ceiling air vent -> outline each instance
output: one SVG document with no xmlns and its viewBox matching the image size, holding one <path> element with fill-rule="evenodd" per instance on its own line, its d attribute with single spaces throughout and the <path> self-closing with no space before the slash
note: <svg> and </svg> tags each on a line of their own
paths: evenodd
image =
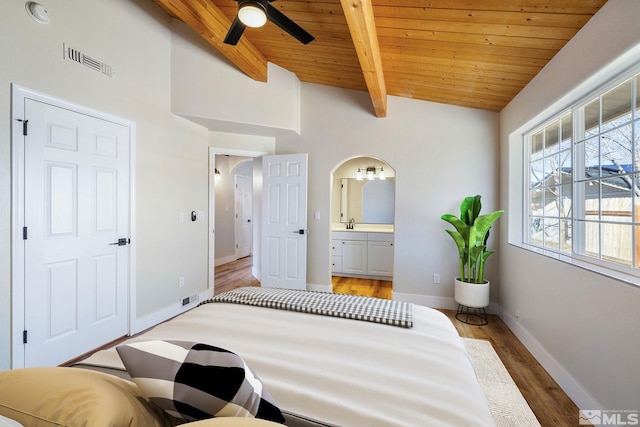
<svg viewBox="0 0 640 427">
<path fill-rule="evenodd" d="M 66 44 L 63 44 L 64 48 L 64 58 L 76 62 L 85 66 L 93 70 L 101 73 L 112 78 L 115 74 L 115 70 L 109 65 L 100 60 L 85 53 Z"/>
</svg>

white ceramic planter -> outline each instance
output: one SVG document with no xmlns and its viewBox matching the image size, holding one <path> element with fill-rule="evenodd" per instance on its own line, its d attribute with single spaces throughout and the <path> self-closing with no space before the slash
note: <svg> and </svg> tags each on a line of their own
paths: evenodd
<svg viewBox="0 0 640 427">
<path fill-rule="evenodd" d="M 489 306 L 490 288 L 490 284 L 488 280 L 483 284 L 476 284 L 459 281 L 457 277 L 455 280 L 454 296 L 457 303 L 472 308 L 481 308 Z"/>
</svg>

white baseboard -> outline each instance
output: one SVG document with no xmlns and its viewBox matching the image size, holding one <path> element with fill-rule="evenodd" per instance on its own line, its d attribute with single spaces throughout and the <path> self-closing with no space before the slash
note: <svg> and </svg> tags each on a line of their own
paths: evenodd
<svg viewBox="0 0 640 427">
<path fill-rule="evenodd" d="M 215 259 L 214 264 L 216 267 L 221 265 L 235 261 L 238 259 L 235 254 L 224 257 Z"/>
<path fill-rule="evenodd" d="M 412 294 L 393 292 L 393 300 L 413 303 L 419 305 L 440 309 L 455 310 L 458 308 L 458 304 L 453 297 L 446 297 L 432 296 Z M 500 306 L 495 303 L 491 303 L 486 309 L 487 313 L 500 315 L 502 311 Z"/>
<path fill-rule="evenodd" d="M 180 302 L 178 302 L 141 318 L 135 320 L 131 328 L 131 335 L 133 335 L 155 326 L 163 322 L 189 310 L 197 306 L 199 302 L 209 299 L 213 294 L 212 290 L 208 289 L 199 293 L 198 294 L 198 300 L 190 302 L 189 304 L 183 306 Z"/>
<path fill-rule="evenodd" d="M 579 409 L 590 410 L 603 410 L 601 406 L 580 384 L 542 345 L 513 315 L 502 310 L 501 318 L 509 328 L 523 344 L 540 364 L 545 369 L 564 391 L 574 402 Z M 577 420 L 578 414 L 575 415 Z"/>
<path fill-rule="evenodd" d="M 332 291 L 332 285 L 327 285 L 311 284 L 307 283 L 306 289 L 310 291 L 325 292 L 331 293 Z"/>
</svg>

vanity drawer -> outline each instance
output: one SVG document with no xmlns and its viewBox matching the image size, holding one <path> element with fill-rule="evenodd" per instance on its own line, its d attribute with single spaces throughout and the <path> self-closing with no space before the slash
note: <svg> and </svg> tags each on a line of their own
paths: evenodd
<svg viewBox="0 0 640 427">
<path fill-rule="evenodd" d="M 342 254 L 342 241 L 340 240 L 333 239 L 332 242 L 332 255 L 337 256 L 341 256 Z"/>
<path fill-rule="evenodd" d="M 366 234 L 368 234 L 368 240 L 371 241 L 389 242 L 393 242 L 394 240 L 394 234 L 392 233 L 372 232 Z"/>
<path fill-rule="evenodd" d="M 362 240 L 366 241 L 368 233 L 364 232 L 348 231 L 332 231 L 332 239 L 337 240 Z"/>
</svg>

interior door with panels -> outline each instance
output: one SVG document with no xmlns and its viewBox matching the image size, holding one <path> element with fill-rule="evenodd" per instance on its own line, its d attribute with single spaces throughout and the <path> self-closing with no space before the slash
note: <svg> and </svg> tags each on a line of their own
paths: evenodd
<svg viewBox="0 0 640 427">
<path fill-rule="evenodd" d="M 24 139 L 25 165 L 24 189 L 25 259 L 24 276 L 25 322 L 25 367 L 58 364 L 128 333 L 129 270 L 130 196 L 130 138 L 127 126 L 31 99 L 25 99 L 25 113 L 28 123 L 28 132 Z"/>
<path fill-rule="evenodd" d="M 263 177 L 262 242 L 262 250 L 261 287 L 278 287 L 298 289 L 306 289 L 307 224 L 307 153 L 283 155 L 264 156 L 262 164 Z"/>
</svg>

